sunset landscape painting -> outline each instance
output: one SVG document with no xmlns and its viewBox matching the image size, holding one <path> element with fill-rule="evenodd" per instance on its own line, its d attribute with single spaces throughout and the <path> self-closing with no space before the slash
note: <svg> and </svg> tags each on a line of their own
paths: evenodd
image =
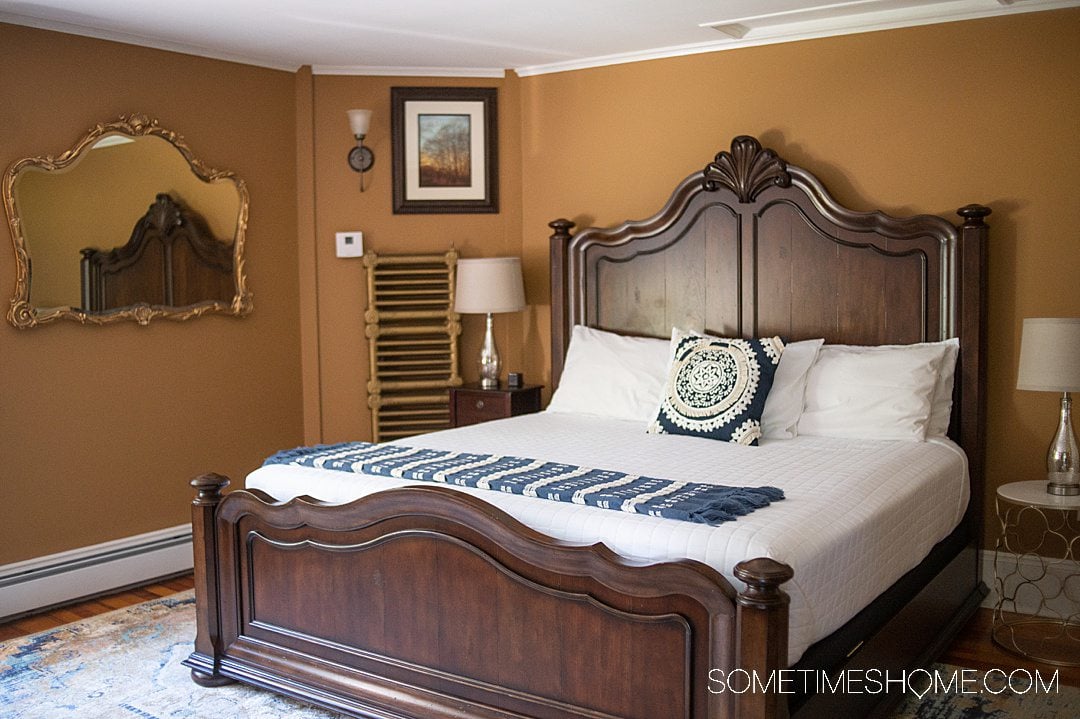
<svg viewBox="0 0 1080 719">
<path fill-rule="evenodd" d="M 486 87 L 391 87 L 391 131 L 393 147 L 393 210 L 394 214 L 431 213 L 498 213 L 498 160 L 497 89 Z"/>
<path fill-rule="evenodd" d="M 471 116 L 466 114 L 422 114 L 418 116 L 419 187 L 469 187 L 472 181 L 471 154 Z"/>
</svg>

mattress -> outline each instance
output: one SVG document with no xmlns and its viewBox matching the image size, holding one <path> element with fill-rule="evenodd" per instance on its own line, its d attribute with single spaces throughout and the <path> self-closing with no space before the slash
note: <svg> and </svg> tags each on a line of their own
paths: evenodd
<svg viewBox="0 0 1080 719">
<path fill-rule="evenodd" d="M 796 663 L 808 646 L 836 630 L 920 561 L 959 524 L 969 499 L 966 460 L 961 448 L 945 438 L 922 442 L 840 439 L 813 437 L 768 441 L 749 447 L 693 437 L 645 434 L 642 423 L 574 414 L 543 412 L 408 438 L 397 444 L 537 458 L 672 479 L 739 486 L 773 485 L 784 490 L 786 499 L 717 527 L 483 490 L 459 488 L 497 506 L 530 527 L 555 538 L 583 544 L 602 542 L 621 555 L 651 562 L 687 558 L 703 561 L 724 575 L 737 590 L 743 585 L 731 574 L 736 562 L 766 556 L 791 565 L 795 575 L 784 587 L 790 596 L 789 663 Z M 416 482 L 312 468 L 268 465 L 248 475 L 246 484 L 282 501 L 305 494 L 330 502 L 346 502 L 371 493 Z"/>
</svg>

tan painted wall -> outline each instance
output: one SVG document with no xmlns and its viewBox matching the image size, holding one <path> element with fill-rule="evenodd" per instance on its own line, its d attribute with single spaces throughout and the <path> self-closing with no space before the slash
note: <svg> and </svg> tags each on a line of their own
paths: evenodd
<svg viewBox="0 0 1080 719">
<path fill-rule="evenodd" d="M 214 316 L 183 323 L 156 321 L 146 328 L 130 323 L 96 328 L 63 321 L 22 332 L 0 321 L 0 565 L 190 521 L 188 478 L 211 469 L 240 479 L 270 452 L 302 441 L 296 225 L 295 95 L 293 74 L 8 25 L 0 24 L 0 166 L 26 156 L 64 152 L 94 124 L 131 112 L 144 112 L 182 135 L 197 156 L 211 167 L 232 170 L 247 182 L 251 197 L 247 268 L 256 310 L 246 319 Z M 16 275 L 11 250 L 0 252 L 0 295 L 6 308 Z M 5 222 L 0 244 L 11 247 Z"/>
<path fill-rule="evenodd" d="M 547 221 L 564 215 L 582 224 L 604 225 L 646 217 L 658 210 L 677 181 L 703 166 L 737 134 L 754 134 L 791 162 L 817 173 L 841 202 L 855 208 L 951 216 L 959 206 L 976 201 L 993 207 L 989 315 L 988 537 L 992 537 L 993 488 L 1009 481 L 1041 478 L 1058 407 L 1055 396 L 1014 390 L 1021 324 L 1025 316 L 1080 316 L 1080 208 L 1074 182 L 1080 174 L 1080 91 L 1080 9 L 871 33 L 527 78 L 522 79 L 523 231 L 524 256 L 536 303 L 547 302 Z M 525 326 L 526 372 L 535 377 L 547 372 L 548 322 L 546 307 L 536 307 L 535 324 Z"/>
<path fill-rule="evenodd" d="M 321 398 L 319 418 L 307 421 L 307 439 L 329 442 L 371 438 L 371 422 L 367 402 L 368 357 L 364 326 L 366 303 L 366 275 L 361 259 L 336 259 L 334 232 L 363 230 L 365 249 L 384 254 L 442 252 L 454 245 L 463 257 L 520 255 L 520 127 L 518 82 L 515 76 L 502 80 L 396 77 L 315 76 L 312 81 L 314 231 L 310 247 L 300 251 L 314 253 L 315 281 L 305 281 L 317 291 L 316 305 L 304 307 L 304 326 L 318 325 L 318 379 L 305 367 L 306 391 L 318 391 Z M 394 86 L 493 86 L 498 88 L 500 212 L 496 214 L 394 215 L 391 210 L 392 184 L 390 88 Z M 350 169 L 345 159 L 354 142 L 345 112 L 353 107 L 373 109 L 372 126 L 365 142 L 375 153 L 375 165 L 365 176 L 365 192 L 359 190 L 359 175 Z M 478 356 L 483 324 L 480 316 L 465 316 L 461 346 L 462 372 L 466 380 L 479 377 L 471 358 Z M 520 344 L 509 340 L 511 330 L 518 335 L 519 317 L 501 314 L 495 321 L 506 370 L 520 368 Z M 527 300 L 543 289 L 544 282 L 527 283 Z M 320 435 L 311 434 L 316 425 L 321 426 Z"/>
<path fill-rule="evenodd" d="M 499 80 L 312 76 L 306 69 L 295 75 L 0 24 L 1 162 L 66 148 L 93 123 L 129 111 L 147 112 L 183 134 L 200 159 L 244 177 L 252 194 L 248 268 L 257 309 L 250 318 L 96 328 L 61 323 L 26 332 L 0 326 L 0 434 L 2 442 L 0 564 L 175 524 L 187 519 L 187 476 L 212 468 L 240 477 L 270 451 L 297 443 L 370 437 L 362 263 L 334 258 L 334 231 L 362 229 L 367 247 L 383 253 L 440 251 L 453 244 L 466 256 L 523 255 L 529 308 L 519 315 L 498 317 L 499 342 L 509 369 L 523 369 L 529 382 L 548 379 L 547 221 L 565 215 L 586 226 L 652 215 L 678 180 L 701 167 L 737 133 L 755 134 L 791 161 L 816 172 L 845 205 L 947 215 L 967 201 L 992 205 L 989 470 L 991 488 L 1008 480 L 1037 478 L 1056 412 L 1053 397 L 1013 390 L 1022 317 L 1080 313 L 1080 261 L 1075 234 L 1080 212 L 1069 182 L 1080 171 L 1077 135 L 1080 11 L 1070 10 L 850 36 L 528 78 Z M 497 215 L 392 215 L 389 87 L 395 85 L 499 86 L 501 212 Z M 369 143 L 377 157 L 364 194 L 344 158 L 352 142 L 344 112 L 354 106 L 375 110 Z M 466 317 L 462 371 L 471 379 L 482 327 L 480 317 Z M 14 272 L 11 257 L 0 252 L 0 297 L 10 296 Z M 128 498 L 117 511 L 110 497 Z"/>
</svg>

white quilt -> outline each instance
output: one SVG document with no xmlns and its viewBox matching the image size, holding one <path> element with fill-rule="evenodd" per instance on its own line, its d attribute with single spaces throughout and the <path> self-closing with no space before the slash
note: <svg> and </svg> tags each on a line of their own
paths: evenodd
<svg viewBox="0 0 1080 719">
<path fill-rule="evenodd" d="M 809 645 L 833 632 L 927 555 L 930 549 L 957 526 L 970 499 L 965 456 L 955 443 L 939 439 L 926 442 L 849 440 L 802 436 L 795 439 L 766 441 L 756 448 L 685 436 L 646 434 L 642 423 L 568 414 L 538 413 L 400 440 L 399 444 L 529 457 L 652 476 L 718 484 L 781 487 L 787 498 L 717 527 L 481 490 L 458 488 L 492 503 L 532 528 L 559 539 L 588 544 L 600 541 L 624 556 L 656 561 L 683 558 L 703 561 L 722 573 L 737 590 L 743 585 L 731 575 L 735 564 L 744 559 L 767 556 L 793 566 L 795 578 L 783 586 L 790 595 L 789 662 L 797 661 Z M 410 481 L 272 464 L 257 470 L 247 477 L 247 487 L 259 489 L 282 501 L 305 493 L 329 502 L 346 502 L 379 490 L 406 485 Z"/>
</svg>

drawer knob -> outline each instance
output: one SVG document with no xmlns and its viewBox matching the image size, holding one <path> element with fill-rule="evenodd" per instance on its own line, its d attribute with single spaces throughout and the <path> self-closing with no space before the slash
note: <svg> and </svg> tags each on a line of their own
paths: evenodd
<svg viewBox="0 0 1080 719">
<path fill-rule="evenodd" d="M 476 405 L 475 403 L 476 409 L 480 410 L 484 408 L 485 404 L 484 400 L 480 399 L 476 401 Z"/>
</svg>

